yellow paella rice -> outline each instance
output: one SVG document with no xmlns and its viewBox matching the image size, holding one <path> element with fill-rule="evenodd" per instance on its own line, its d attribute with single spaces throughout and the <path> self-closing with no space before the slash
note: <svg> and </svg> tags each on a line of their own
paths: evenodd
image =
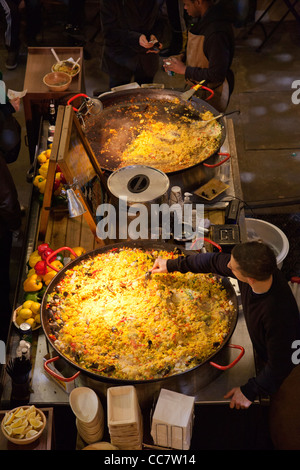
<svg viewBox="0 0 300 470">
<path fill-rule="evenodd" d="M 182 103 L 177 99 L 157 101 L 141 99 L 138 105 L 131 102 L 105 108 L 104 113 L 87 119 L 85 134 L 101 166 L 107 169 L 114 170 L 130 165 L 139 164 L 150 166 L 167 173 L 184 169 L 200 163 L 217 152 L 221 145 L 223 135 L 221 123 L 217 120 L 206 123 L 213 117 L 213 113 L 208 110 L 204 112 L 199 111 L 190 103 Z"/>
<path fill-rule="evenodd" d="M 113 250 L 91 256 L 66 271 L 64 277 L 49 296 L 47 307 L 52 334 L 48 335 L 56 348 L 66 357 L 80 367 L 91 372 L 117 379 L 132 380 L 149 380 L 176 374 L 195 367 L 213 354 L 223 343 L 229 332 L 234 311 L 234 307 L 217 276 L 202 274 L 182 273 L 153 274 L 147 282 L 143 276 L 153 265 L 154 260 L 158 256 L 169 258 L 176 255 L 166 251 L 154 251 L 123 247 L 117 251 Z"/>
<path fill-rule="evenodd" d="M 216 121 L 209 123 L 204 127 L 202 120 L 194 120 L 187 118 L 184 121 L 181 117 L 181 122 L 176 123 L 154 122 L 148 122 L 147 129 L 143 129 L 140 133 L 126 148 L 122 155 L 120 167 L 141 163 L 158 169 L 165 172 L 171 172 L 195 165 L 206 159 L 219 149 L 221 137 L 221 125 Z M 209 113 L 211 118 L 213 117 L 212 113 L 206 112 L 205 119 Z"/>
</svg>

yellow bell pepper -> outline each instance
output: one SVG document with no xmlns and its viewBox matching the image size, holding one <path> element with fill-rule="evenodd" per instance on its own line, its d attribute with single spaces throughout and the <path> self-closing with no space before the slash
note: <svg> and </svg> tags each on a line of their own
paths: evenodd
<svg viewBox="0 0 300 470">
<path fill-rule="evenodd" d="M 40 166 L 39 170 L 39 174 L 45 178 L 47 177 L 48 170 L 49 166 L 49 160 L 48 160 Z"/>
<path fill-rule="evenodd" d="M 47 272 L 46 275 L 43 276 L 42 279 L 46 286 L 48 286 L 48 285 L 53 278 L 54 278 L 57 273 L 56 271 L 52 270 L 51 270 Z"/>
<path fill-rule="evenodd" d="M 41 256 L 39 254 L 37 249 L 36 251 L 32 252 L 32 254 L 30 255 L 28 263 L 31 268 L 35 268 L 34 267 L 37 262 L 42 260 Z"/>
<path fill-rule="evenodd" d="M 41 194 L 44 194 L 45 192 L 45 188 L 47 180 L 45 178 L 39 185 L 38 183 L 38 188 Z"/>
<path fill-rule="evenodd" d="M 43 151 L 42 153 L 38 155 L 37 159 L 40 164 L 42 164 L 46 162 L 47 161 L 47 157 Z"/>
<path fill-rule="evenodd" d="M 51 153 L 51 148 L 46 149 L 43 153 L 46 155 L 47 160 L 48 159 L 50 159 Z"/>
<path fill-rule="evenodd" d="M 28 277 L 29 277 L 33 275 L 34 274 L 36 274 L 35 270 L 36 269 L 32 268 L 28 271 L 27 276 Z"/>
<path fill-rule="evenodd" d="M 33 183 L 33 185 L 37 187 L 40 185 L 38 184 L 41 184 L 45 179 L 42 175 L 38 175 L 34 178 Z"/>
<path fill-rule="evenodd" d="M 38 155 L 37 159 L 40 164 L 42 164 L 46 162 L 50 157 L 51 151 L 51 149 L 48 149 L 43 151 Z"/>
<path fill-rule="evenodd" d="M 42 278 L 36 274 L 33 274 L 25 280 L 23 284 L 23 288 L 25 292 L 30 292 L 39 291 L 43 286 Z"/>
<path fill-rule="evenodd" d="M 56 269 L 60 269 L 59 270 L 63 268 L 63 264 L 58 260 L 56 259 L 53 261 L 51 261 L 51 259 L 49 265 L 50 263 L 52 267 L 53 265 Z M 50 270 L 52 270 L 50 266 L 49 269 Z"/>
<path fill-rule="evenodd" d="M 74 252 L 75 252 L 78 257 L 85 253 L 86 253 L 86 252 L 85 248 L 84 248 L 80 246 L 78 247 L 72 248 Z M 74 255 L 70 254 L 70 258 L 73 259 L 75 259 Z"/>
</svg>

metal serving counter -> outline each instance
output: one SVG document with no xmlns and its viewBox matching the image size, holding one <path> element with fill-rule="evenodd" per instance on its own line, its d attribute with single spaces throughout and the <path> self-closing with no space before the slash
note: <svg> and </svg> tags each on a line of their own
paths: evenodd
<svg viewBox="0 0 300 470">
<path fill-rule="evenodd" d="M 208 385 L 196 392 L 195 397 L 196 403 L 203 404 L 216 404 L 229 403 L 223 397 L 231 388 L 242 385 L 251 377 L 255 376 L 255 363 L 252 345 L 244 319 L 242 308 L 240 306 L 237 325 L 232 336 L 230 343 L 244 347 L 245 354 L 235 366 L 222 372 Z M 32 352 L 33 358 L 30 403 L 42 406 L 61 404 L 68 404 L 68 393 L 44 372 L 44 357 L 51 352 L 42 328 L 34 332 Z M 65 217 L 59 220 L 56 231 L 50 226 L 46 238 L 52 248 L 56 249 L 62 246 L 85 246 L 87 250 L 93 249 L 95 242 L 91 233 L 85 223 L 83 218 L 71 219 Z M 224 193 L 223 199 L 216 205 L 208 208 L 208 210 L 223 210 L 230 199 L 235 198 L 242 200 L 240 181 L 234 135 L 233 123 L 229 120 L 227 124 L 227 138 L 224 144 L 224 149 L 230 153 L 230 178 L 228 191 Z M 39 223 L 39 214 L 40 206 L 33 194 L 27 233 L 27 240 L 23 259 L 20 268 L 20 281 L 26 277 L 26 262 L 31 252 L 35 250 Z M 1 409 L 9 408 L 11 390 L 11 382 L 3 367 L 1 379 Z M 7 360 L 14 355 L 19 339 L 17 330 L 12 323 L 7 348 Z M 23 302 L 23 292 L 22 288 L 23 282 L 19 283 L 15 301 L 15 308 Z M 239 222 L 241 241 L 245 240 L 245 228 L 243 211 L 241 211 Z M 239 354 L 236 350 L 229 348 L 228 362 L 232 362 Z M 41 138 L 40 147 L 36 149 L 37 154 L 45 149 L 45 142 Z M 76 387 L 81 384 L 80 374 L 75 380 Z M 236 281 L 232 280 L 238 296 L 238 289 Z"/>
</svg>

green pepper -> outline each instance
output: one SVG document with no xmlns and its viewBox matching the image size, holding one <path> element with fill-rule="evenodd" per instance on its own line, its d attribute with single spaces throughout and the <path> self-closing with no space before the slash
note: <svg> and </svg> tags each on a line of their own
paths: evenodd
<svg viewBox="0 0 300 470">
<path fill-rule="evenodd" d="M 40 193 L 39 192 L 38 200 L 39 206 L 42 207 L 43 205 L 44 194 Z"/>
<path fill-rule="evenodd" d="M 39 300 L 38 292 L 27 292 L 25 296 L 25 301 L 31 300 L 35 302 L 38 302 Z"/>
<path fill-rule="evenodd" d="M 45 292 L 47 288 L 47 286 L 43 286 L 41 290 L 37 293 L 38 295 L 38 301 L 39 303 L 42 299 Z"/>
</svg>

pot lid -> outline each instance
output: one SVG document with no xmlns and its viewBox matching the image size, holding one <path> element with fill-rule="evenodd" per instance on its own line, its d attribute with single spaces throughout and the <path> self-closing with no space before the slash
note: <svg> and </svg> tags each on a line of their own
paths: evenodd
<svg viewBox="0 0 300 470">
<path fill-rule="evenodd" d="M 158 199 L 166 193 L 170 184 L 169 179 L 165 173 L 157 169 L 143 165 L 135 165 L 122 168 L 112 173 L 108 179 L 108 188 L 113 195 L 120 199 L 125 199 L 130 203 L 144 203 Z"/>
</svg>

